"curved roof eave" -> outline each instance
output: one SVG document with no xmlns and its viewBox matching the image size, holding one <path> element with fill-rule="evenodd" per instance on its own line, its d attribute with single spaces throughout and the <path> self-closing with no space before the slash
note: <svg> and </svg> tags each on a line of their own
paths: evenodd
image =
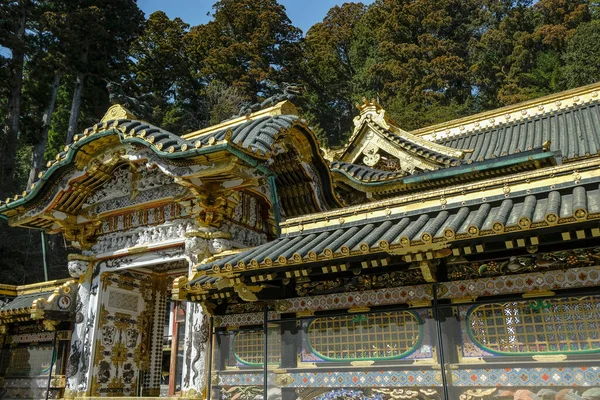
<svg viewBox="0 0 600 400">
<path fill-rule="evenodd" d="M 161 133 L 168 134 L 170 139 L 174 137 L 185 143 L 180 143 L 177 150 L 171 151 L 165 151 L 158 148 L 158 142 L 153 142 L 137 136 L 127 136 L 119 129 L 112 127 L 83 137 L 69 145 L 67 150 L 59 153 L 60 158 L 56 161 L 52 161 L 47 169 L 41 172 L 39 179 L 33 183 L 32 187 L 28 188 L 23 194 L 15 196 L 15 198 L 6 202 L 0 202 L 0 213 L 16 208 L 25 204 L 34 199 L 42 190 L 46 182 L 50 181 L 54 174 L 68 166 L 71 165 L 78 152 L 93 142 L 105 137 L 112 135 L 117 135 L 121 143 L 133 143 L 143 145 L 151 149 L 154 153 L 163 158 L 170 159 L 187 158 L 219 151 L 223 150 L 231 152 L 235 156 L 242 157 L 248 162 L 254 161 L 254 166 L 260 167 L 256 162 L 248 157 L 243 157 L 240 152 L 233 149 L 228 143 L 224 142 L 216 143 L 213 145 L 196 148 L 188 141 L 186 141 L 171 133 L 161 130 Z M 182 146 L 185 144 L 189 146 Z"/>
</svg>

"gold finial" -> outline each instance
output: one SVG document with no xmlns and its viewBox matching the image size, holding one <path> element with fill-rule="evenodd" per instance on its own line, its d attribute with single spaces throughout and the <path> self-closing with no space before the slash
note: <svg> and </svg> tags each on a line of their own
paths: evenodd
<svg viewBox="0 0 600 400">
<path fill-rule="evenodd" d="M 545 141 L 542 145 L 542 149 L 545 151 L 549 151 L 550 149 L 551 142 L 552 141 L 549 140 Z"/>
<path fill-rule="evenodd" d="M 120 104 L 114 104 L 108 109 L 106 113 L 101 120 L 101 122 L 106 122 L 110 120 L 126 119 L 130 119 L 134 120 L 139 119 L 128 110 Z"/>
</svg>

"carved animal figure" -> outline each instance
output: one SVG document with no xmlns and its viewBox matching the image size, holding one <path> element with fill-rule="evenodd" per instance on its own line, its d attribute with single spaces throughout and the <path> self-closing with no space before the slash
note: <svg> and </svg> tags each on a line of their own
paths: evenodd
<svg viewBox="0 0 600 400">
<path fill-rule="evenodd" d="M 202 322 L 197 321 L 194 325 L 194 331 L 192 335 L 192 344 L 196 354 L 192 362 L 192 371 L 193 369 L 192 383 L 194 383 L 199 373 L 198 368 L 197 370 L 196 365 L 202 354 L 201 354 L 204 347 L 204 343 L 202 342 L 201 331 Z M 202 320 L 204 320 L 205 316 L 202 316 Z"/>
<path fill-rule="evenodd" d="M 77 374 L 79 367 L 79 363 L 81 355 L 79 348 L 81 341 L 77 340 L 70 346 L 72 347 L 70 357 L 69 355 L 68 364 L 66 370 L 66 374 L 67 378 L 73 377 Z"/>
<path fill-rule="evenodd" d="M 287 100 L 291 100 L 295 98 L 299 95 L 304 91 L 304 87 L 300 85 L 291 83 L 283 83 L 283 92 L 272 96 L 259 103 L 249 104 L 247 103 L 242 106 L 239 111 L 236 115 L 232 116 L 232 119 L 248 115 L 254 112 L 273 106 L 282 101 Z"/>
<path fill-rule="evenodd" d="M 111 104 L 119 104 L 123 106 L 137 116 L 145 115 L 149 113 L 149 108 L 137 99 L 133 97 L 126 95 L 121 85 L 115 82 L 109 82 L 105 85 L 109 93 L 109 100 Z"/>
</svg>

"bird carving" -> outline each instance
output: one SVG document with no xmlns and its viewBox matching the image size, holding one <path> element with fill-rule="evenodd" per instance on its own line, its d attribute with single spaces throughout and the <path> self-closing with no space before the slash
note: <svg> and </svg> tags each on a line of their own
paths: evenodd
<svg viewBox="0 0 600 400">
<path fill-rule="evenodd" d="M 248 286 L 242 283 L 239 283 L 232 287 L 238 295 L 243 301 L 254 302 L 258 300 L 257 296 L 253 293 L 259 293 L 265 286 L 259 285 Z"/>
</svg>

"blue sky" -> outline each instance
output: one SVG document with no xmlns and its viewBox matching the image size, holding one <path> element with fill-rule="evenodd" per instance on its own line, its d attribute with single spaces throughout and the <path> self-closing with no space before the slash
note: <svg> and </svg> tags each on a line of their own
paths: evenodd
<svg viewBox="0 0 600 400">
<path fill-rule="evenodd" d="M 211 18 L 206 14 L 212 11 L 212 6 L 215 0 L 138 0 L 138 6 L 148 15 L 157 10 L 162 10 L 171 18 L 179 17 L 184 21 L 192 26 L 208 22 Z M 321 21 L 332 6 L 344 4 L 344 0 L 280 0 L 278 1 L 285 6 L 287 13 L 293 24 L 301 29 L 305 33 L 314 24 Z M 370 4 L 375 0 L 363 0 L 363 4 Z"/>
</svg>

